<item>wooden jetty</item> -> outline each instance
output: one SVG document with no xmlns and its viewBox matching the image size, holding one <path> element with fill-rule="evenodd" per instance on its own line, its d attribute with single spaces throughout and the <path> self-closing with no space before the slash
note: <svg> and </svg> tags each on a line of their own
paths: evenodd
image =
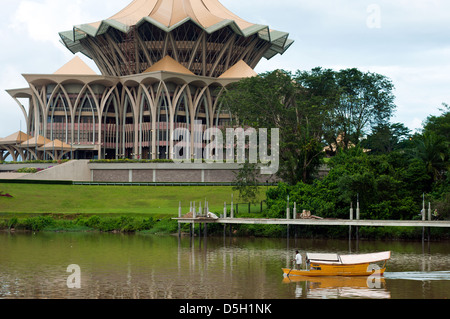
<svg viewBox="0 0 450 319">
<path fill-rule="evenodd" d="M 288 206 L 286 209 L 286 218 L 271 219 L 265 218 L 235 218 L 233 208 L 233 200 L 231 205 L 231 209 L 228 216 L 227 205 L 224 203 L 223 215 L 217 216 L 209 212 L 208 203 L 205 198 L 205 203 L 202 210 L 200 201 L 198 207 L 198 214 L 194 202 L 190 203 L 189 213 L 183 216 L 181 202 L 179 203 L 178 218 L 172 218 L 178 221 L 180 235 L 181 224 L 192 224 L 191 237 L 194 233 L 195 225 L 198 224 L 204 227 L 204 236 L 207 236 L 207 224 L 222 224 L 224 227 L 224 234 L 226 225 L 246 224 L 257 225 L 287 225 L 287 235 L 289 238 L 289 226 L 303 226 L 307 225 L 318 226 L 349 226 L 349 237 L 351 237 L 351 231 L 352 227 L 356 227 L 356 235 L 358 238 L 358 231 L 359 227 L 367 226 L 372 227 L 422 227 L 422 241 L 425 237 L 425 229 L 436 228 L 450 228 L 450 220 L 432 220 L 431 206 L 429 203 L 428 212 L 425 208 L 425 203 L 424 201 L 420 220 L 374 220 L 360 219 L 359 201 L 358 200 L 355 219 L 354 220 L 353 207 L 350 208 L 349 219 L 343 219 L 321 218 L 313 215 L 309 212 L 305 211 L 301 214 L 297 214 L 297 206 L 294 202 L 294 208 L 291 215 L 288 197 Z"/>
<path fill-rule="evenodd" d="M 272 219 L 250 218 L 219 218 L 217 219 L 201 217 L 191 218 L 173 218 L 180 223 L 203 224 L 208 224 L 212 223 L 228 225 L 229 224 L 247 224 L 270 225 L 303 225 L 326 226 L 353 226 L 357 227 L 366 226 L 382 227 L 386 226 L 409 227 L 439 227 L 441 228 L 450 227 L 450 221 L 433 221 L 411 220 L 357 220 L 335 219 Z"/>
</svg>

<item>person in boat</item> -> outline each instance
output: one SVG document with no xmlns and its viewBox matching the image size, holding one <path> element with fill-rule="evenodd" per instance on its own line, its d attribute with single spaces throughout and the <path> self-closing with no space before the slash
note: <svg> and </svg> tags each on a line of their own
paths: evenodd
<svg viewBox="0 0 450 319">
<path fill-rule="evenodd" d="M 296 250 L 296 254 L 295 257 L 293 261 L 294 261 L 296 265 L 296 269 L 299 270 L 302 268 L 302 257 L 298 250 Z"/>
</svg>

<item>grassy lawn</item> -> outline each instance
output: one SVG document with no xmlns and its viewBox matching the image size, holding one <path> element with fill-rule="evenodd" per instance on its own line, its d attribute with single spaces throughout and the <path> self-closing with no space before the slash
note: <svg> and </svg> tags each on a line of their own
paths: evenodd
<svg viewBox="0 0 450 319">
<path fill-rule="evenodd" d="M 182 214 L 187 213 L 191 201 L 201 202 L 203 208 L 205 199 L 209 202 L 210 211 L 222 213 L 224 201 L 230 204 L 232 193 L 234 197 L 234 203 L 238 202 L 238 192 L 233 192 L 231 187 L 218 187 L 164 186 L 95 186 L 61 185 L 13 184 L 0 184 L 0 192 L 7 193 L 13 196 L 12 198 L 0 197 L 0 214 L 32 214 L 36 213 L 43 214 L 47 213 L 58 214 L 117 214 L 150 215 L 162 216 L 167 215 L 177 215 L 179 202 L 182 201 Z M 260 187 L 260 200 L 265 200 L 266 187 Z"/>
</svg>

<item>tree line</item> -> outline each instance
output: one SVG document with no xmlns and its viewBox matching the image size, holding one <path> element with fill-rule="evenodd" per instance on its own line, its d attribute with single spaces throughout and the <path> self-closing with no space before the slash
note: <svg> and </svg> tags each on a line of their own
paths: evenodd
<svg viewBox="0 0 450 319">
<path fill-rule="evenodd" d="M 420 131 L 414 133 L 402 123 L 391 123 L 396 109 L 393 82 L 385 76 L 352 68 L 338 71 L 316 67 L 310 71 L 299 71 L 293 73 L 282 70 L 264 73 L 252 78 L 246 78 L 234 84 L 222 97 L 222 101 L 229 109 L 236 121 L 234 125 L 247 126 L 255 128 L 271 128 L 276 127 L 280 129 L 280 168 L 277 174 L 284 182 L 267 191 L 268 217 L 279 217 L 285 212 L 287 195 L 302 208 L 310 210 L 321 217 L 348 218 L 349 207 L 359 196 L 363 218 L 378 219 L 410 219 L 419 218 L 423 194 L 443 219 L 450 215 L 450 160 L 450 106 L 443 104 L 440 115 L 426 118 Z M 251 181 L 251 169 L 245 164 L 240 176 L 240 190 L 244 189 L 242 181 Z M 330 168 L 329 174 L 321 179 L 317 177 L 318 167 L 325 164 Z"/>
</svg>

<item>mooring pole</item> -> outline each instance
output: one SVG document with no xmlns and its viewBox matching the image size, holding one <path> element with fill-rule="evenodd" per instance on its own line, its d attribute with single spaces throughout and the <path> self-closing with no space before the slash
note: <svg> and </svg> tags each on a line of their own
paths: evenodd
<svg viewBox="0 0 450 319">
<path fill-rule="evenodd" d="M 294 202 L 293 215 L 293 219 L 297 219 L 297 207 L 296 202 Z M 294 238 L 297 239 L 297 234 L 298 226 L 296 225 L 294 225 Z"/>
<path fill-rule="evenodd" d="M 193 216 L 191 217 L 194 219 L 192 223 L 192 236 L 194 236 L 195 232 L 195 224 L 194 220 L 196 219 L 196 212 L 195 201 L 193 201 L 193 208 L 192 212 Z"/>
<path fill-rule="evenodd" d="M 290 205 L 289 200 L 289 196 L 288 194 L 287 201 L 286 216 L 286 217 L 289 221 L 290 217 Z"/>
<path fill-rule="evenodd" d="M 360 220 L 360 207 L 359 196 L 359 192 L 357 195 L 357 202 L 356 215 L 356 219 L 359 220 Z M 356 226 L 356 234 L 357 246 L 359 242 L 359 226 Z"/>
<path fill-rule="evenodd" d="M 422 221 L 425 221 L 425 216 L 426 212 L 425 205 L 425 195 L 423 192 L 423 202 L 421 214 L 422 216 Z M 422 227 L 422 243 L 424 243 L 425 239 L 425 227 Z"/>
<path fill-rule="evenodd" d="M 230 218 L 233 219 L 234 217 L 233 202 L 233 194 L 231 194 L 231 207 Z"/>
<path fill-rule="evenodd" d="M 429 202 L 428 209 L 428 220 L 431 221 L 431 202 Z"/>
<path fill-rule="evenodd" d="M 227 211 L 226 202 L 224 202 L 224 203 L 223 218 L 227 218 Z"/>
<path fill-rule="evenodd" d="M 353 204 L 351 201 L 350 214 L 349 216 L 350 220 L 353 220 Z M 352 226 L 350 224 L 349 227 L 349 241 L 351 241 Z"/>
<path fill-rule="evenodd" d="M 356 215 L 356 219 L 359 220 L 360 220 L 360 206 L 359 197 L 359 193 L 357 196 L 357 202 Z"/>
<path fill-rule="evenodd" d="M 181 218 L 182 214 L 181 204 L 181 200 L 179 203 L 178 218 Z M 181 237 L 181 226 L 179 222 L 178 223 L 178 236 Z"/>
</svg>

